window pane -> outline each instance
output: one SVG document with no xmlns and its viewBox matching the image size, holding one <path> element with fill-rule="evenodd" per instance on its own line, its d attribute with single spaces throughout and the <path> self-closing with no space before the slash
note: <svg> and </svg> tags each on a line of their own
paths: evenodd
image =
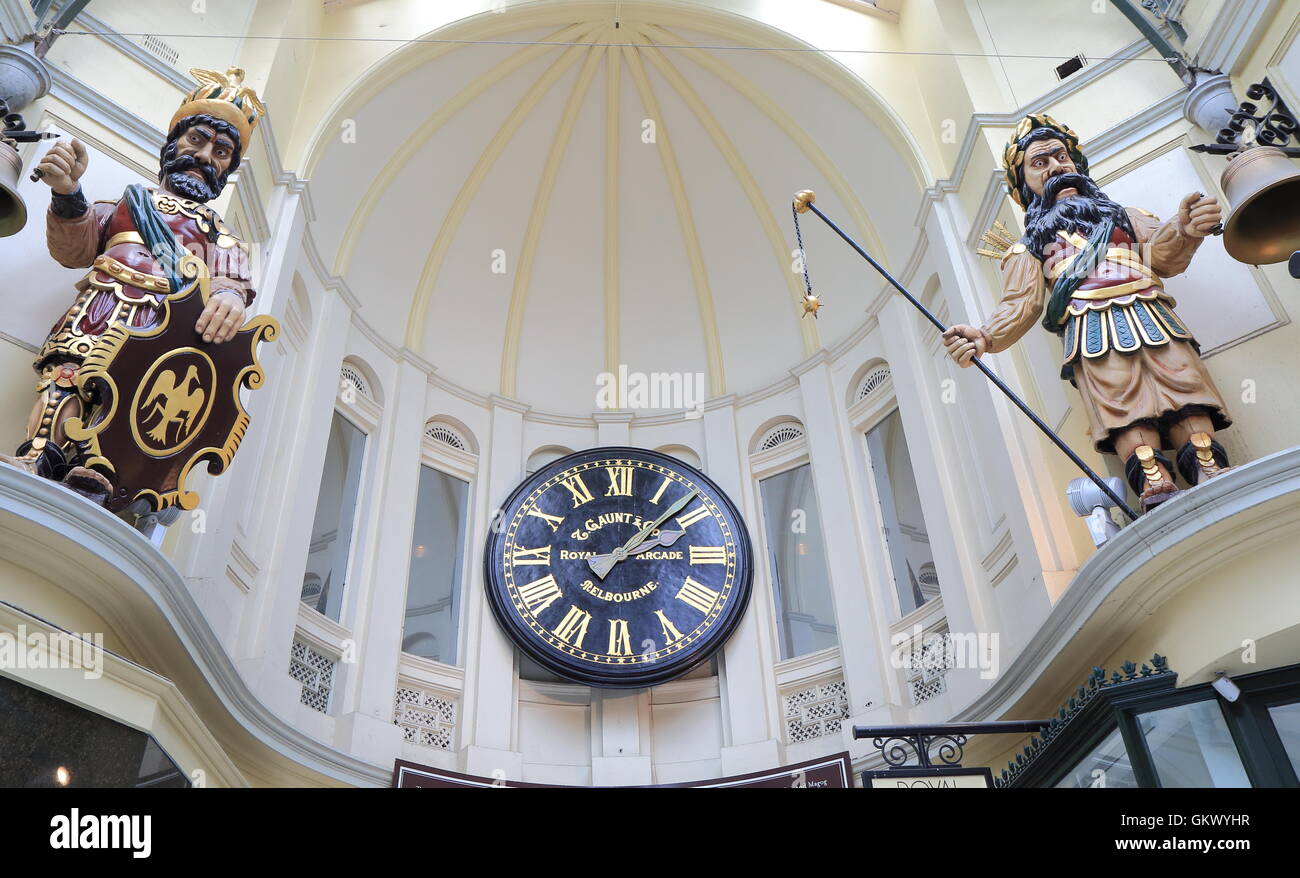
<svg viewBox="0 0 1300 878">
<path fill-rule="evenodd" d="M 302 601 L 335 621 L 339 621 L 346 575 L 349 561 L 361 468 L 364 457 L 365 434 L 336 411 L 333 417 L 318 497 L 301 597 Z"/>
<path fill-rule="evenodd" d="M 782 660 L 838 645 L 833 603 L 829 584 L 820 519 L 810 465 L 805 465 L 761 481 L 760 485 L 773 580 Z"/>
<path fill-rule="evenodd" d="M 1290 762 L 1297 775 L 1300 776 L 1300 702 L 1270 707 L 1268 711 Z"/>
<path fill-rule="evenodd" d="M 902 615 L 908 614 L 940 593 L 938 581 L 913 469 L 904 434 L 900 413 L 896 410 L 866 434 L 870 462 L 880 504 L 884 531 Z"/>
<path fill-rule="evenodd" d="M 1139 715 L 1138 721 L 1147 743 L 1160 784 L 1169 788 L 1206 787 L 1250 787 L 1249 781 L 1217 701 L 1207 700 Z"/>
<path fill-rule="evenodd" d="M 1117 727 L 1090 753 L 1055 785 L 1059 788 L 1134 788 L 1138 786 L 1119 731 Z"/>
<path fill-rule="evenodd" d="M 462 564 L 462 541 L 467 511 L 468 483 L 429 467 L 421 467 L 412 547 L 402 650 L 408 653 L 449 664 L 457 662 L 457 642 Z"/>
</svg>

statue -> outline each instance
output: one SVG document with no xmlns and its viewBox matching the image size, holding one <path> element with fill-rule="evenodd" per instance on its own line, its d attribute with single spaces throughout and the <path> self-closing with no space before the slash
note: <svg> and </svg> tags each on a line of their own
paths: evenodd
<svg viewBox="0 0 1300 878">
<path fill-rule="evenodd" d="M 216 473 L 227 465 L 248 423 L 236 386 L 259 387 L 263 375 L 256 363 L 256 345 L 279 330 L 271 318 L 262 316 L 244 326 L 244 317 L 254 298 L 247 245 L 237 239 L 207 203 L 220 195 L 231 173 L 237 169 L 265 108 L 252 90 L 243 85 L 243 71 L 233 67 L 225 73 L 192 69 L 198 84 L 174 114 L 160 159 L 159 188 L 130 185 L 120 200 L 88 203 L 78 182 L 87 168 L 87 149 L 77 140 L 52 146 L 35 171 L 53 192 L 47 218 L 47 245 L 52 257 L 66 267 L 91 269 L 77 284 L 78 296 L 50 332 L 34 364 L 39 395 L 27 426 L 27 439 L 6 462 L 62 483 L 83 495 L 118 512 L 133 500 L 147 498 L 154 512 L 173 504 L 192 509 L 198 497 L 184 490 L 184 475 L 202 457 Z"/>
<path fill-rule="evenodd" d="M 1173 218 L 1163 223 L 1145 209 L 1123 207 L 1106 197 L 1087 174 L 1088 164 L 1074 132 L 1045 114 L 1022 119 L 1005 151 L 1003 165 L 1012 199 L 1025 210 L 1025 236 L 1007 248 L 1001 258 L 1004 293 L 1001 303 L 982 328 L 955 324 L 943 334 L 948 353 L 965 368 L 975 357 L 1008 349 L 1037 322 L 1063 339 L 1062 376 L 1078 388 L 1089 423 L 1089 434 L 1097 451 L 1117 454 L 1125 463 L 1126 476 L 1146 511 L 1180 493 L 1173 480 L 1174 466 L 1161 449 L 1176 450 L 1176 467 L 1190 486 L 1221 474 L 1228 466 L 1227 454 L 1214 435 L 1231 424 L 1223 398 L 1201 360 L 1197 341 L 1174 313 L 1174 302 L 1160 280 L 1184 272 L 1201 242 L 1221 221 L 1221 209 L 1215 198 L 1196 192 L 1184 197 Z"/>
</svg>

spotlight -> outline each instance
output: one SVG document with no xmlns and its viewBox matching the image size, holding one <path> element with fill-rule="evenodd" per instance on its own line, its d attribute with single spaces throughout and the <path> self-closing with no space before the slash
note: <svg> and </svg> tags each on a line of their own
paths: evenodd
<svg viewBox="0 0 1300 878">
<path fill-rule="evenodd" d="M 1235 702 L 1240 697 L 1241 691 L 1234 681 L 1231 680 L 1226 671 L 1217 671 L 1212 685 L 1219 695 L 1229 702 Z"/>
<path fill-rule="evenodd" d="M 69 785 L 71 777 L 70 773 L 67 768 L 63 766 L 59 766 L 55 772 L 55 779 L 57 784 L 62 787 L 65 787 Z"/>
<path fill-rule="evenodd" d="M 1088 478 L 1080 477 L 1071 481 L 1067 488 L 1067 496 L 1075 513 L 1079 516 L 1086 519 L 1089 530 L 1096 546 L 1100 546 L 1120 531 L 1120 527 L 1111 516 L 1108 510 L 1116 505 L 1101 489 Z M 1123 481 L 1117 477 L 1110 477 L 1103 480 L 1117 496 L 1122 496 L 1125 489 Z"/>
</svg>

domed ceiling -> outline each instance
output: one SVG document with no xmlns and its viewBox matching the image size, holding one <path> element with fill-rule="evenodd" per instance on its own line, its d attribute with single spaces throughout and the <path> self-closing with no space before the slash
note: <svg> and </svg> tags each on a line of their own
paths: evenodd
<svg viewBox="0 0 1300 878">
<path fill-rule="evenodd" d="M 794 364 L 858 326 L 881 281 L 811 215 L 805 227 L 814 290 L 828 302 L 819 320 L 801 319 L 802 278 L 794 269 L 790 198 L 798 188 L 817 189 L 818 204 L 890 266 L 898 270 L 916 245 L 920 182 L 896 128 L 865 86 L 829 59 L 805 52 L 737 48 L 748 33 L 756 46 L 797 47 L 785 34 L 749 23 L 738 29 L 721 16 L 663 22 L 624 15 L 616 29 L 605 14 L 584 21 L 580 4 L 548 26 L 503 32 L 490 43 L 431 42 L 410 47 L 361 77 L 343 106 L 342 125 L 320 141 L 310 173 L 316 212 L 311 234 L 325 262 L 363 301 L 361 317 L 389 342 L 416 350 L 445 377 L 479 394 L 499 393 L 546 411 L 583 415 L 594 411 L 598 375 L 605 371 L 703 373 L 707 396 L 753 391 L 783 377 Z"/>
</svg>

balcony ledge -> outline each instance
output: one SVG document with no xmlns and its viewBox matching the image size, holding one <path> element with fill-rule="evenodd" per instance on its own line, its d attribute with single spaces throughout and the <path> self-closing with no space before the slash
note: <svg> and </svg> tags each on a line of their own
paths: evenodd
<svg viewBox="0 0 1300 878">
<path fill-rule="evenodd" d="M 237 762 L 251 763 L 261 775 L 265 766 L 287 784 L 389 786 L 392 767 L 372 764 L 306 736 L 263 704 L 247 685 L 212 630 L 178 571 L 156 547 L 122 520 L 57 484 L 0 464 L 0 557 L 60 586 L 106 621 L 132 660 L 172 680 Z M 47 612 L 37 614 L 62 627 L 76 628 Z M 10 599 L 0 586 L 0 599 Z"/>
</svg>

